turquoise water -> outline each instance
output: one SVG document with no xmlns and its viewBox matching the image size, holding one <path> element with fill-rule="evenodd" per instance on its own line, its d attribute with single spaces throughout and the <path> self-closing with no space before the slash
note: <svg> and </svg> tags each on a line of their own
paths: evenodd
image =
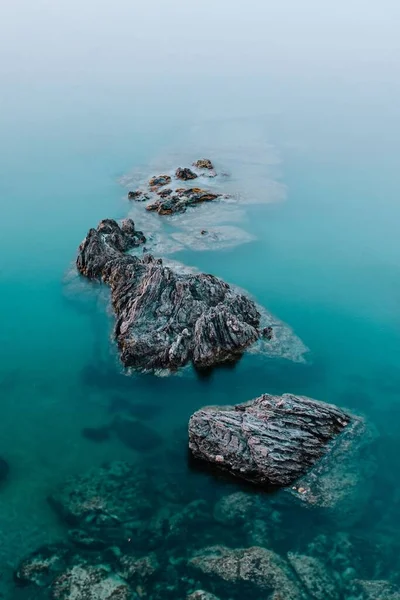
<svg viewBox="0 0 400 600">
<path fill-rule="evenodd" d="M 244 73 L 224 79 L 201 73 L 194 90 L 194 75 L 135 84 L 117 73 L 111 83 L 91 81 L 11 80 L 3 95 L 0 191 L 2 212 L 0 273 L 1 351 L 0 374 L 0 456 L 8 462 L 11 473 L 0 489 L 0 581 L 6 598 L 18 598 L 11 574 L 18 560 L 42 544 L 65 538 L 65 531 L 45 499 L 67 477 L 114 459 L 156 464 L 174 443 L 176 455 L 169 474 L 210 503 L 237 488 L 231 483 L 193 472 L 187 462 L 185 429 L 189 415 L 203 404 L 240 402 L 264 392 L 297 392 L 335 403 L 365 416 L 380 434 L 370 451 L 378 466 L 372 473 L 355 518 L 348 520 L 321 513 L 314 517 L 300 507 L 281 507 L 281 534 L 272 543 L 276 552 L 301 551 L 322 532 L 331 540 L 343 531 L 353 539 L 360 579 L 387 579 L 399 584 L 398 484 L 400 357 L 400 268 L 399 91 L 394 76 L 375 72 L 355 78 L 276 74 L 264 80 Z M 247 354 L 234 369 L 216 371 L 205 380 L 188 371 L 181 377 L 124 376 L 110 337 L 113 319 L 107 312 L 107 301 L 80 291 L 66 293 L 65 280 L 82 237 L 103 217 L 123 218 L 130 211 L 121 177 L 134 170 L 148 171 L 181 148 L 190 161 L 206 150 L 240 179 L 241 189 L 249 189 L 265 201 L 244 206 L 241 225 L 255 240 L 226 250 L 207 251 L 181 250 L 172 258 L 216 275 L 249 291 L 259 302 L 292 327 L 310 350 L 310 364 L 302 365 Z M 151 420 L 145 420 L 164 440 L 155 455 L 136 452 L 114 439 L 98 445 L 82 437 L 82 428 L 99 426 L 110 420 L 110 403 L 117 398 L 155 406 Z M 203 525 L 212 544 L 245 545 L 240 533 L 224 530 L 211 519 Z M 279 498 L 264 498 L 280 509 Z M 324 557 L 329 564 L 329 542 Z"/>
</svg>

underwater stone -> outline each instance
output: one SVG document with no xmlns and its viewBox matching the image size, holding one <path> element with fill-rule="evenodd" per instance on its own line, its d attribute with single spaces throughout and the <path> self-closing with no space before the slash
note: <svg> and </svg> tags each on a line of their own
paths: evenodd
<svg viewBox="0 0 400 600">
<path fill-rule="evenodd" d="M 54 600 L 131 600 L 133 595 L 133 591 L 125 580 L 114 573 L 107 567 L 103 565 L 76 565 L 65 571 L 58 577 L 54 581 L 51 588 L 51 598 Z"/>
<path fill-rule="evenodd" d="M 56 575 L 65 568 L 70 552 L 69 548 L 63 544 L 52 544 L 41 547 L 25 558 L 21 561 L 14 572 L 14 579 L 17 585 L 22 586 L 35 585 L 41 587 L 49 585 Z"/>
<path fill-rule="evenodd" d="M 279 397 L 265 394 L 252 401 L 234 406 L 210 407 L 203 408 L 192 415 L 189 424 L 189 447 L 194 457 L 207 462 L 238 477 L 258 484 L 277 486 L 288 486 L 309 469 L 327 452 L 327 444 L 347 427 L 353 418 L 335 406 L 304 397 L 287 394 Z M 299 494 L 307 494 L 307 489 L 298 488 Z"/>
<path fill-rule="evenodd" d="M 381 580 L 356 580 L 355 582 L 359 587 L 363 594 L 363 600 L 400 600 L 400 589 L 396 586 L 387 581 Z"/>
<path fill-rule="evenodd" d="M 142 259 L 122 253 L 137 237 L 126 237 L 115 222 L 103 221 L 96 230 L 92 228 L 78 250 L 77 267 L 81 274 L 93 279 L 101 279 L 111 286 L 113 308 L 117 316 L 115 335 L 119 345 L 121 359 L 125 366 L 147 371 L 166 369 L 175 370 L 191 361 L 198 367 L 204 368 L 238 360 L 247 347 L 259 339 L 260 314 L 254 302 L 231 288 L 227 283 L 209 274 L 196 274 L 180 273 L 163 265 L 162 261 L 146 254 Z"/>
<path fill-rule="evenodd" d="M 250 514 L 254 507 L 254 501 L 252 497 L 244 492 L 237 492 L 232 494 L 224 496 L 217 502 L 214 508 L 214 513 L 213 513 L 215 520 L 223 524 L 230 524 L 230 525 L 239 523 L 250 517 Z"/>
<path fill-rule="evenodd" d="M 210 593 L 203 590 L 196 590 L 196 591 L 192 593 L 187 596 L 187 600 L 220 600 L 215 595 Z"/>
<path fill-rule="evenodd" d="M 338 583 L 324 564 L 316 558 L 304 555 L 289 553 L 288 558 L 290 563 L 296 572 L 299 578 L 313 599 L 318 600 L 341 600 L 342 596 Z"/>
<path fill-rule="evenodd" d="M 114 462 L 100 468 L 91 470 L 87 473 L 70 478 L 55 491 L 48 499 L 50 504 L 64 522 L 71 527 L 86 532 L 92 537 L 110 542 L 130 537 L 135 527 L 135 520 L 146 519 L 154 510 L 149 500 L 151 481 L 148 472 L 136 466 L 123 462 Z"/>
<path fill-rule="evenodd" d="M 265 548 L 257 547 L 241 549 L 233 549 L 222 546 L 214 546 L 202 550 L 195 554 L 189 561 L 190 566 L 204 573 L 231 583 L 250 583 L 264 590 L 273 590 L 274 594 L 272 598 L 276 600 L 282 599 L 287 600 L 306 600 L 307 596 L 298 584 L 294 573 L 286 561 L 275 553 Z"/>
</svg>

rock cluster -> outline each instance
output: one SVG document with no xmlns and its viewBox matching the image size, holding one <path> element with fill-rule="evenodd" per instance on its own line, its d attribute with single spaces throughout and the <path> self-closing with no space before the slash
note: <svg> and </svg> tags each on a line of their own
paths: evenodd
<svg viewBox="0 0 400 600">
<path fill-rule="evenodd" d="M 259 338 L 260 315 L 253 301 L 232 289 L 227 283 L 211 275 L 205 274 L 180 274 L 147 254 L 141 259 L 123 252 L 145 241 L 143 234 L 136 231 L 132 220 L 127 220 L 119 227 L 115 221 L 105 220 L 95 229 L 91 229 L 80 246 L 76 264 L 80 273 L 91 279 L 103 280 L 111 289 L 113 307 L 117 317 L 115 333 L 122 361 L 125 366 L 145 370 L 177 369 L 191 361 L 196 367 L 203 368 L 237 360 L 246 348 Z"/>
</svg>

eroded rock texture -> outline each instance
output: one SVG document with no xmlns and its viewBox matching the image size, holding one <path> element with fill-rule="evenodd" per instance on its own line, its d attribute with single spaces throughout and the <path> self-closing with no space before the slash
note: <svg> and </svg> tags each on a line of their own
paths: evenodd
<svg viewBox="0 0 400 600">
<path fill-rule="evenodd" d="M 260 315 L 254 302 L 231 288 L 227 283 L 209 274 L 179 274 L 148 254 L 141 258 L 123 253 L 146 240 L 143 234 L 135 230 L 133 222 L 128 219 L 119 227 L 115 221 L 109 220 L 102 221 L 96 229 L 91 229 L 80 246 L 76 265 L 80 273 L 91 279 L 103 280 L 111 289 L 113 307 L 117 317 L 115 333 L 123 365 L 143 370 L 174 370 L 191 361 L 198 367 L 210 367 L 221 363 L 235 361 L 248 346 L 259 338 Z"/>
<path fill-rule="evenodd" d="M 334 406 L 304 397 L 287 394 L 279 396 L 265 394 L 254 400 L 240 405 L 224 407 L 206 407 L 194 413 L 189 422 L 189 447 L 195 457 L 204 460 L 246 480 L 264 485 L 285 486 L 289 485 L 306 472 L 326 452 L 328 443 L 345 429 L 351 420 L 350 416 Z"/>
</svg>

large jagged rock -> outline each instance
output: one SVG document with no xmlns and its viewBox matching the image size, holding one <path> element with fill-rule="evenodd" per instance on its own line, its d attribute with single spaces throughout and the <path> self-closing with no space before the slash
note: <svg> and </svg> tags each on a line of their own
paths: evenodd
<svg viewBox="0 0 400 600">
<path fill-rule="evenodd" d="M 76 263 L 80 273 L 91 279 L 97 279 L 101 278 L 103 270 L 110 262 L 114 263 L 123 256 L 123 253 L 131 249 L 144 243 L 146 239 L 142 232 L 135 230 L 134 222 L 130 219 L 123 220 L 119 226 L 115 220 L 109 219 L 105 219 L 101 221 L 96 229 L 90 229 L 85 239 L 80 246 Z"/>
<path fill-rule="evenodd" d="M 295 574 L 285 560 L 275 553 L 265 548 L 257 547 L 233 549 L 222 546 L 214 546 L 200 551 L 189 560 L 189 565 L 209 576 L 219 578 L 229 583 L 238 584 L 249 583 L 263 590 L 270 590 L 274 592 L 272 600 L 306 600 L 307 596 L 298 581 Z"/>
<path fill-rule="evenodd" d="M 315 464 L 328 451 L 328 444 L 350 425 L 356 419 L 334 406 L 308 398 L 289 394 L 278 396 L 265 394 L 252 401 L 234 406 L 210 407 L 203 408 L 192 415 L 189 424 L 189 447 L 194 456 L 246 480 L 262 485 L 287 486 L 291 484 Z M 303 495 L 308 493 L 307 488 L 298 488 L 298 492 Z"/>
<path fill-rule="evenodd" d="M 123 365 L 143 370 L 174 370 L 191 361 L 198 367 L 211 367 L 221 363 L 237 360 L 246 348 L 259 338 L 260 315 L 254 302 L 234 290 L 225 282 L 209 274 L 183 274 L 163 265 L 161 258 L 156 260 L 150 255 L 145 255 L 142 259 L 122 253 L 143 240 L 143 234 L 135 231 L 133 223 L 129 220 L 120 228 L 115 221 L 107 220 L 101 222 L 97 229 L 91 229 L 80 247 L 76 264 L 80 273 L 92 279 L 101 279 L 111 287 L 112 302 L 117 318 L 115 333 Z"/>
</svg>

